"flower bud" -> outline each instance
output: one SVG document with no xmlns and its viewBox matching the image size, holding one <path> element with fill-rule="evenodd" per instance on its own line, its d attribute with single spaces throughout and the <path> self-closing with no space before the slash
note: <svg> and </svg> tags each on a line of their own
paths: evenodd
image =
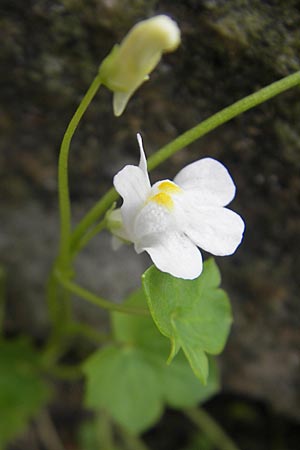
<svg viewBox="0 0 300 450">
<path fill-rule="evenodd" d="M 106 219 L 106 227 L 108 231 L 110 231 L 113 236 L 112 244 L 113 250 L 117 250 L 122 244 L 129 243 L 129 239 L 125 230 L 121 213 L 121 208 L 112 209 L 107 212 L 105 217 Z"/>
<path fill-rule="evenodd" d="M 124 110 L 129 99 L 140 85 L 149 78 L 149 75 L 154 69 L 160 60 L 162 53 L 174 51 L 180 43 L 180 31 L 176 23 L 166 15 L 159 15 L 150 19 L 139 22 L 134 26 L 124 39 L 120 45 L 115 45 L 110 53 L 104 60 L 99 69 L 99 74 L 104 85 L 114 92 L 113 104 L 114 114 L 119 117 Z"/>
</svg>

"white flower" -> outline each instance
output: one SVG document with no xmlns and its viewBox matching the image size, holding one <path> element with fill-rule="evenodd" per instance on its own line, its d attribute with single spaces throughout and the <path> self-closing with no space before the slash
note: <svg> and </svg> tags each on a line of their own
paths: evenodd
<svg viewBox="0 0 300 450">
<path fill-rule="evenodd" d="M 139 166 L 127 165 L 114 177 L 114 186 L 123 199 L 121 210 L 123 225 L 118 234 L 122 239 L 133 242 L 137 253 L 147 252 L 158 269 L 179 278 L 188 279 L 194 279 L 202 273 L 202 256 L 197 246 L 215 255 L 223 256 L 232 254 L 241 242 L 244 229 L 244 222 L 239 215 L 225 207 L 235 197 L 235 186 L 226 168 L 219 162 L 211 158 L 204 158 L 188 165 L 177 174 L 173 181 L 167 180 L 160 181 L 151 186 L 148 175 L 146 158 L 143 150 L 141 136 L 137 135 L 140 148 L 140 161 Z"/>
<path fill-rule="evenodd" d="M 149 79 L 149 75 L 154 69 L 159 62 L 163 53 L 172 51 L 176 49 L 180 43 L 180 31 L 176 23 L 166 15 L 159 15 L 150 19 L 139 22 L 129 32 L 120 45 L 115 45 L 113 49 L 100 65 L 99 74 L 103 84 L 114 92 L 113 104 L 114 114 L 119 117 L 124 110 L 129 99 L 140 85 L 145 81 Z"/>
</svg>

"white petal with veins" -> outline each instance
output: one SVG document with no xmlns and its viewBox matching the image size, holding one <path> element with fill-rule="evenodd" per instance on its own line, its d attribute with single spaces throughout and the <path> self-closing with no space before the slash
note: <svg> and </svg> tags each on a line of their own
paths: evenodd
<svg viewBox="0 0 300 450">
<path fill-rule="evenodd" d="M 186 220 L 184 230 L 190 239 L 198 246 L 204 250 L 209 252 L 217 256 L 224 256 L 233 254 L 240 243 L 242 239 L 245 226 L 241 217 L 230 209 L 217 207 L 205 207 L 197 209 L 188 209 L 186 206 Z"/>
<path fill-rule="evenodd" d="M 144 248 L 150 256 L 153 262 L 159 270 L 166 272 L 176 277 L 187 279 L 193 279 L 198 277 L 202 271 L 202 257 L 200 251 L 188 237 L 183 234 L 176 232 L 167 232 L 159 235 L 152 235 L 152 243 L 151 241 L 151 236 L 146 239 Z"/>
<path fill-rule="evenodd" d="M 179 172 L 174 179 L 174 182 L 184 189 L 193 192 L 198 204 L 204 205 L 217 206 L 224 206 L 231 202 L 235 195 L 235 186 L 232 179 L 224 165 L 217 161 L 211 158 L 204 158 L 188 165 Z"/>
</svg>

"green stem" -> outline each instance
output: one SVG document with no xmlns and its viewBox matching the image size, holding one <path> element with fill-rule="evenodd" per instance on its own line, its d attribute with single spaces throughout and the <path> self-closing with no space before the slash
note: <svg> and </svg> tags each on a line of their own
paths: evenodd
<svg viewBox="0 0 300 450">
<path fill-rule="evenodd" d="M 128 307 L 118 304 L 113 303 L 94 294 L 75 283 L 67 279 L 64 279 L 62 276 L 58 275 L 57 276 L 61 284 L 65 289 L 74 294 L 101 308 L 111 311 L 121 312 L 127 314 L 133 314 L 146 316 L 151 315 L 147 309 L 139 308 Z"/>
<path fill-rule="evenodd" d="M 186 132 L 162 148 L 149 158 L 148 163 L 149 170 L 153 169 L 169 158 L 175 153 L 219 126 L 229 121 L 240 114 L 245 112 L 266 101 L 287 90 L 300 84 L 300 71 L 297 72 L 271 84 L 255 93 L 245 97 L 220 111 Z"/>
<path fill-rule="evenodd" d="M 118 195 L 115 189 L 111 188 L 95 205 L 84 217 L 80 222 L 75 228 L 72 235 L 72 248 L 75 249 L 77 248 L 81 239 L 87 231 L 109 208 L 118 197 Z"/>
<path fill-rule="evenodd" d="M 114 450 L 116 447 L 114 443 L 114 439 L 113 426 L 111 419 L 105 411 L 100 412 L 102 413 L 98 413 L 97 418 L 97 435 L 99 444 L 99 448 L 107 450 Z"/>
<path fill-rule="evenodd" d="M 74 322 L 69 325 L 67 330 L 68 334 L 75 335 L 79 335 L 86 338 L 91 341 L 98 344 L 110 342 L 112 341 L 112 336 L 108 334 L 98 332 L 98 331 L 89 325 L 82 323 L 81 323 Z"/>
<path fill-rule="evenodd" d="M 214 445 L 221 450 L 239 450 L 235 444 L 216 421 L 202 408 L 191 408 L 183 411 L 189 419 L 198 427 L 203 431 Z"/>
<path fill-rule="evenodd" d="M 52 324 L 58 330 L 64 329 L 71 316 L 71 307 L 69 299 L 58 285 L 57 279 L 55 275 L 55 268 L 56 264 L 54 264 L 54 267 L 51 272 L 48 280 L 47 287 L 47 293 L 48 307 Z"/>
<path fill-rule="evenodd" d="M 6 273 L 3 267 L 0 266 L 0 337 L 3 333 L 5 312 L 6 289 Z"/>
<path fill-rule="evenodd" d="M 48 374 L 53 376 L 64 380 L 76 380 L 83 377 L 83 374 L 81 366 L 54 365 L 52 365 L 48 367 L 47 366 L 45 372 Z"/>
<path fill-rule="evenodd" d="M 52 370 L 53 366 L 65 352 L 72 342 L 75 336 L 79 335 L 94 343 L 99 344 L 107 343 L 112 341 L 112 336 L 104 333 L 100 333 L 92 327 L 84 323 L 70 322 L 65 323 L 61 329 L 60 323 L 54 322 L 53 330 L 43 351 L 43 360 L 45 365 Z"/>
<path fill-rule="evenodd" d="M 71 320 L 72 313 L 71 309 L 70 296 L 68 292 L 64 290 L 59 286 L 58 281 L 55 275 L 55 263 L 48 280 L 47 287 L 47 299 L 49 312 L 52 328 L 51 333 L 47 341 L 43 354 L 45 361 L 52 362 L 57 361 L 64 352 L 70 342 L 66 337 L 66 329 Z"/>
<path fill-rule="evenodd" d="M 181 135 L 170 143 L 163 147 L 148 159 L 148 169 L 151 170 L 158 166 L 169 158 L 174 154 L 196 140 L 242 113 L 253 108 L 258 105 L 295 86 L 300 84 L 300 71 L 271 84 L 255 93 L 248 96 L 223 109 L 186 132 Z M 112 188 L 104 195 L 84 217 L 74 230 L 72 237 L 72 243 L 76 243 L 85 233 L 104 213 L 118 197 L 116 191 Z"/>
<path fill-rule="evenodd" d="M 71 252 L 72 260 L 76 255 L 76 254 L 80 252 L 89 242 L 92 239 L 102 231 L 106 226 L 106 219 L 104 219 L 98 224 L 84 235 L 82 236 L 80 240 L 76 242 L 76 247 L 74 241 L 72 241 L 71 248 Z"/>
<path fill-rule="evenodd" d="M 101 84 L 101 80 L 98 74 L 93 81 L 77 109 L 68 126 L 63 138 L 60 150 L 58 168 L 59 203 L 60 213 L 60 238 L 59 261 L 61 268 L 67 269 L 69 260 L 71 232 L 71 208 L 69 192 L 68 175 L 68 164 L 70 144 L 75 131 L 82 117 L 99 88 Z"/>
<path fill-rule="evenodd" d="M 141 438 L 128 432 L 124 427 L 118 426 L 118 430 L 126 447 L 126 449 L 131 450 L 149 450 L 149 447 L 145 444 Z"/>
</svg>

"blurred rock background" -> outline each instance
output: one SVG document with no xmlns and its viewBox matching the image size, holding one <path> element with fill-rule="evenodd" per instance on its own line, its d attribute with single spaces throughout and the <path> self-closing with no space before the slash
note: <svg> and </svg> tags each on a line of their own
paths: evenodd
<svg viewBox="0 0 300 450">
<path fill-rule="evenodd" d="M 68 121 L 97 71 L 100 62 L 136 21 L 164 12 L 177 21 L 182 31 L 182 45 L 178 51 L 165 57 L 148 82 L 144 84 L 130 101 L 124 115 L 120 119 L 113 118 L 110 92 L 101 88 L 73 139 L 70 163 L 70 178 L 74 217 L 76 222 L 111 185 L 113 175 L 125 164 L 138 162 L 138 150 L 135 136 L 138 131 L 143 134 L 146 151 L 148 155 L 180 134 L 227 105 L 300 68 L 300 1 L 197 0 L 171 1 L 121 0 L 0 0 L 0 17 L 0 263 L 8 273 L 6 330 L 8 334 L 24 332 L 42 340 L 49 329 L 44 291 L 47 275 L 57 247 L 58 231 L 56 168 L 59 146 Z M 235 320 L 229 342 L 222 356 L 224 390 L 261 400 L 287 416 L 300 420 L 300 305 L 299 301 L 300 191 L 300 88 L 295 88 L 222 126 L 153 171 L 152 180 L 174 176 L 183 165 L 204 156 L 212 156 L 222 161 L 229 169 L 237 185 L 237 197 L 231 207 L 244 217 L 247 227 L 244 242 L 233 257 L 218 259 L 223 275 L 223 285 L 231 295 Z M 77 261 L 78 278 L 85 286 L 118 301 L 139 283 L 139 277 L 149 263 L 146 257 L 135 255 L 131 248 L 124 248 L 116 255 L 110 249 L 110 237 L 105 235 L 95 239 Z M 95 325 L 101 323 L 101 316 L 82 302 L 76 302 L 77 315 Z"/>
</svg>

